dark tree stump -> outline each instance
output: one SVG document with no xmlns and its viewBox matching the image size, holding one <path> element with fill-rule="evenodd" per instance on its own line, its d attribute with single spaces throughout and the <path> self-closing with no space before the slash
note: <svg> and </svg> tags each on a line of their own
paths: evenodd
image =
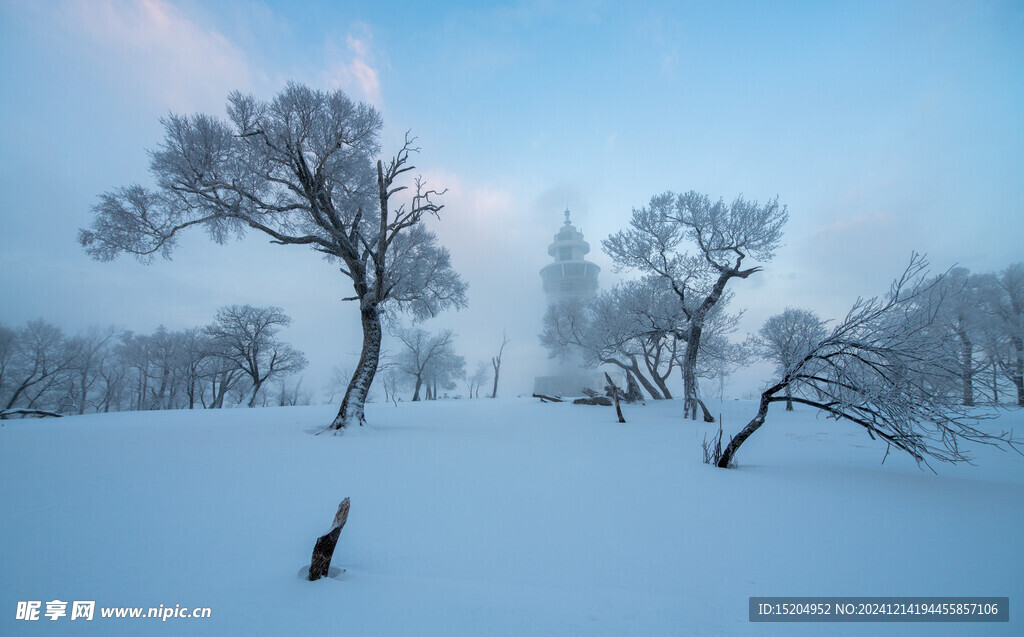
<svg viewBox="0 0 1024 637">
<path fill-rule="evenodd" d="M 328 575 L 330 564 L 342 529 L 346 522 L 350 507 L 350 500 L 347 496 L 340 504 L 330 531 L 317 539 L 312 555 L 308 578 L 311 582 Z"/>
<path fill-rule="evenodd" d="M 617 386 L 611 378 L 609 374 L 605 371 L 605 376 L 611 388 L 615 407 L 619 423 L 625 423 L 626 421 L 622 413 L 619 400 L 619 391 Z"/>
</svg>

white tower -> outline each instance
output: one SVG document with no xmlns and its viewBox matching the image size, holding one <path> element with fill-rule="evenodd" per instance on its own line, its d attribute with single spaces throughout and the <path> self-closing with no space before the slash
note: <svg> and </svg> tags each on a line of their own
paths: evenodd
<svg viewBox="0 0 1024 637">
<path fill-rule="evenodd" d="M 570 214 L 568 208 L 565 212 L 565 221 L 548 248 L 548 254 L 554 258 L 554 262 L 542 269 L 540 273 L 549 304 L 572 300 L 582 300 L 594 294 L 598 287 L 597 277 L 600 270 L 599 266 L 583 259 L 590 250 L 589 243 L 583 240 L 583 235 L 570 221 Z"/>
<path fill-rule="evenodd" d="M 589 243 L 584 240 L 582 232 L 571 224 L 569 210 L 565 210 L 565 223 L 554 236 L 554 240 L 548 248 L 548 253 L 555 260 L 540 271 L 549 306 L 558 303 L 583 300 L 593 295 L 597 290 L 600 267 L 584 258 L 590 250 Z M 534 393 L 561 396 L 580 396 L 584 387 L 590 387 L 599 390 L 604 387 L 605 382 L 603 376 L 595 371 L 583 369 L 578 360 L 570 359 L 553 366 L 548 375 L 535 378 Z"/>
</svg>

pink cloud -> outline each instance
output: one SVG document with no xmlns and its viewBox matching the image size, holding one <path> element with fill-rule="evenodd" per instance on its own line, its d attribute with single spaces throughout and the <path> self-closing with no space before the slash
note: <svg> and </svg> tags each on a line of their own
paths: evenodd
<svg viewBox="0 0 1024 637">
<path fill-rule="evenodd" d="M 372 62 L 371 40 L 367 28 L 360 29 L 368 33 L 362 37 L 357 37 L 349 33 L 346 38 L 346 52 L 328 50 L 328 56 L 342 59 L 329 63 L 327 83 L 333 88 L 340 89 L 353 93 L 357 97 L 379 107 L 381 103 L 380 82 L 378 72 Z"/>
<path fill-rule="evenodd" d="M 221 107 L 229 90 L 251 88 L 252 76 L 245 53 L 215 29 L 196 22 L 171 3 L 161 0 L 140 0 L 134 3 L 123 0 L 69 0 L 53 7 L 56 14 L 53 18 L 72 38 L 84 40 L 85 54 L 91 57 L 102 72 L 118 74 L 122 80 L 130 81 L 150 98 L 175 110 L 188 111 Z"/>
</svg>

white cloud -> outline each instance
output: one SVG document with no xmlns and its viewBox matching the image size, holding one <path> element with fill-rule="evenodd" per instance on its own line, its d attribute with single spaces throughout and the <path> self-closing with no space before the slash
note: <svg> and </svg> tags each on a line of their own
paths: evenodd
<svg viewBox="0 0 1024 637">
<path fill-rule="evenodd" d="M 346 37 L 345 51 L 336 45 L 326 47 L 329 60 L 326 81 L 330 88 L 343 90 L 351 93 L 363 100 L 380 107 L 381 99 L 379 74 L 373 63 L 372 40 L 368 27 L 357 24 L 357 30 L 361 32 L 359 36 L 349 33 Z"/>
<path fill-rule="evenodd" d="M 85 54 L 94 60 L 99 72 L 116 75 L 113 79 L 132 83 L 150 99 L 175 110 L 187 111 L 222 107 L 228 90 L 252 88 L 252 73 L 245 53 L 216 29 L 196 22 L 174 5 L 163 0 L 140 0 L 133 2 L 122 0 L 70 0 L 54 6 L 53 21 L 72 37 L 85 38 Z"/>
</svg>

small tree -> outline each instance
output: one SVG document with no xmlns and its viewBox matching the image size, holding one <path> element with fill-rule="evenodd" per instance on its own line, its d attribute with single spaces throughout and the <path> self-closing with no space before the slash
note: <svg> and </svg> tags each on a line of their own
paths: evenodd
<svg viewBox="0 0 1024 637">
<path fill-rule="evenodd" d="M 785 377 L 791 369 L 798 365 L 813 348 L 827 336 L 825 322 L 812 311 L 802 309 L 786 308 L 783 313 L 770 317 L 752 340 L 755 350 L 761 357 L 774 363 L 779 377 Z M 792 390 L 799 384 L 795 383 L 788 383 L 784 390 L 786 398 L 786 411 L 793 411 L 791 396 Z"/>
<path fill-rule="evenodd" d="M 498 353 L 496 356 L 492 357 L 491 361 L 493 370 L 493 382 L 491 398 L 496 398 L 503 350 L 509 341 L 506 333 L 503 329 L 503 340 Z"/>
<path fill-rule="evenodd" d="M 420 392 L 426 382 L 432 381 L 437 376 L 446 359 L 454 356 L 454 333 L 450 330 L 443 330 L 436 335 L 419 328 L 396 328 L 393 333 L 403 346 L 396 359 L 396 368 L 410 378 L 414 385 L 413 401 L 420 401 Z M 432 386 L 428 384 L 428 391 L 432 390 Z"/>
<path fill-rule="evenodd" d="M 487 380 L 490 374 L 489 367 L 490 367 L 486 361 L 478 361 L 476 369 L 473 374 L 468 376 L 467 379 L 469 394 L 469 398 L 478 398 L 480 388 Z"/>
<path fill-rule="evenodd" d="M 11 409 L 17 407 L 32 409 L 49 405 L 50 401 L 47 397 L 64 384 L 68 373 L 74 361 L 74 352 L 60 328 L 41 319 L 28 322 L 24 327 L 13 331 L 13 336 L 8 332 L 3 340 L 3 356 L 4 395 L 0 397 L 0 409 Z"/>
<path fill-rule="evenodd" d="M 425 382 L 429 388 L 429 400 L 436 400 L 442 391 L 448 391 L 454 389 L 458 381 L 466 377 L 465 358 L 456 354 L 453 349 L 448 348 L 444 350 L 430 362 L 424 376 Z"/>
<path fill-rule="evenodd" d="M 263 384 L 273 378 L 279 378 L 304 369 L 308 363 L 302 353 L 279 341 L 276 336 L 280 329 L 289 325 L 292 320 L 278 307 L 255 307 L 247 304 L 226 306 L 218 310 L 214 323 L 207 328 L 214 350 L 223 358 L 229 361 L 249 379 L 251 395 L 248 401 L 248 407 L 254 407 Z"/>
<path fill-rule="evenodd" d="M 1015 263 L 1000 272 L 997 278 L 997 289 L 992 303 L 999 339 L 1006 344 L 998 349 L 997 362 L 998 366 L 1009 378 L 1016 390 L 1018 406 L 1024 407 L 1024 263 Z"/>
<path fill-rule="evenodd" d="M 890 447 L 906 451 L 919 464 L 928 465 L 929 458 L 951 463 L 969 459 L 959 445 L 964 441 L 998 445 L 1015 445 L 1009 434 L 992 435 L 976 427 L 977 414 L 962 404 L 960 367 L 956 356 L 949 354 L 948 333 L 936 323 L 942 291 L 936 279 L 924 279 L 926 262 L 916 254 L 904 274 L 893 283 L 887 299 L 858 300 L 843 321 L 825 338 L 816 344 L 761 394 L 757 414 L 729 443 L 716 465 L 727 469 L 740 446 L 764 424 L 770 404 L 790 400 L 820 409 L 833 418 L 846 420 L 861 426 L 872 439 L 882 439 Z M 814 397 L 785 396 L 786 388 L 797 383 L 812 389 Z"/>
<path fill-rule="evenodd" d="M 79 415 L 84 414 L 90 403 L 89 397 L 91 389 L 102 376 L 103 368 L 120 331 L 112 327 L 102 331 L 95 328 L 87 330 L 85 334 L 75 335 L 69 342 L 72 358 L 69 369 L 76 411 Z"/>
<path fill-rule="evenodd" d="M 466 306 L 466 286 L 451 267 L 449 254 L 422 225 L 424 214 L 437 216 L 442 207 L 432 199 L 441 194 L 417 179 L 408 205 L 395 206 L 391 199 L 409 187 L 399 182 L 414 168 L 409 163 L 410 154 L 417 151 L 410 137 L 390 162 L 375 161 L 382 122 L 379 113 L 369 105 L 353 102 L 340 91 L 325 93 L 290 83 L 274 100 L 264 101 L 235 92 L 228 97 L 228 122 L 207 115 L 171 116 L 164 120 L 165 137 L 149 166 L 157 184 L 156 192 L 135 184 L 105 193 L 93 210 L 95 216 L 91 228 L 80 230 L 79 241 L 93 258 L 109 261 L 126 252 L 145 262 L 158 253 L 169 259 L 179 233 L 193 226 L 203 226 L 218 244 L 252 229 L 268 236 L 273 243 L 308 246 L 336 264 L 352 284 L 360 312 L 363 340 L 360 358 L 332 426 L 335 430 L 364 422 L 364 406 L 379 363 L 383 315 L 409 311 L 415 318 L 427 318 L 446 308 Z"/>
</svg>

